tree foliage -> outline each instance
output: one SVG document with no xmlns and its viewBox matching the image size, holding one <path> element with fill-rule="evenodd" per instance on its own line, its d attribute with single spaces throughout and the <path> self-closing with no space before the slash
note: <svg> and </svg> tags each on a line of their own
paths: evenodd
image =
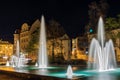
<svg viewBox="0 0 120 80">
<path fill-rule="evenodd" d="M 65 33 L 64 29 L 63 28 L 59 23 L 54 20 L 51 20 L 49 23 L 49 30 L 48 28 L 49 31 L 49 35 L 50 33 L 49 39 L 53 39 L 51 40 L 52 50 L 52 61 L 54 61 L 54 56 L 55 58 L 54 51 L 55 47 L 59 45 L 62 45 L 60 44 L 55 40 L 58 38 L 64 35 Z"/>
<path fill-rule="evenodd" d="M 32 52 L 36 52 L 38 49 L 38 45 L 37 45 L 39 41 L 39 28 L 37 28 L 30 36 L 31 41 L 30 39 L 29 44 L 27 48 L 26 47 L 26 52 L 31 53 Z"/>
<path fill-rule="evenodd" d="M 118 14 L 117 17 L 110 17 L 106 18 L 105 23 L 105 29 L 108 31 L 115 29 L 116 29 L 120 28 L 120 14 Z"/>
<path fill-rule="evenodd" d="M 108 17 L 110 18 L 106 18 L 105 27 L 106 30 L 110 30 L 118 28 L 120 24 L 118 22 L 116 18 Z"/>
<path fill-rule="evenodd" d="M 53 38 L 51 39 L 56 38 L 63 36 L 65 33 L 65 32 L 63 28 L 58 22 L 54 20 L 50 20 L 49 23 L 49 27 L 48 31 L 49 29 L 49 34 L 50 34 L 49 38 Z"/>
<path fill-rule="evenodd" d="M 96 27 L 97 29 L 97 25 L 99 17 L 102 16 L 104 20 L 104 18 L 105 18 L 108 11 L 109 6 L 107 2 L 105 1 L 107 0 L 100 0 L 99 2 L 95 1 L 90 3 L 89 7 L 88 5 L 89 9 L 88 13 L 89 17 L 89 24 L 87 25 L 90 25 L 86 27 L 91 28 L 95 31 L 97 30 Z M 88 28 L 87 30 L 89 30 Z"/>
</svg>

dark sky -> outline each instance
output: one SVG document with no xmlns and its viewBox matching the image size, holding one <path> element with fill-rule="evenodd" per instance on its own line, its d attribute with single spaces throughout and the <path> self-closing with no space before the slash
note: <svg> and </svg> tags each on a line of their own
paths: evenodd
<svg viewBox="0 0 120 80">
<path fill-rule="evenodd" d="M 26 22 L 31 25 L 36 19 L 40 19 L 42 14 L 45 16 L 46 22 L 50 20 L 51 19 L 53 19 L 57 21 L 65 28 L 66 32 L 70 35 L 75 36 L 79 34 L 84 31 L 83 30 L 84 26 L 88 23 L 89 18 L 88 17 L 88 4 L 91 4 L 89 3 L 96 0 L 19 0 L 10 0 L 6 1 L 4 0 L 0 2 L 0 38 L 2 38 L 4 40 L 12 41 L 13 39 L 13 34 L 15 30 L 15 29 L 20 28 L 23 23 Z M 108 14 L 108 16 L 115 16 L 120 13 L 120 8 L 119 10 L 120 4 L 119 0 L 108 0 L 109 6 L 110 6 Z M 97 0 L 98 1 L 100 0 Z"/>
</svg>

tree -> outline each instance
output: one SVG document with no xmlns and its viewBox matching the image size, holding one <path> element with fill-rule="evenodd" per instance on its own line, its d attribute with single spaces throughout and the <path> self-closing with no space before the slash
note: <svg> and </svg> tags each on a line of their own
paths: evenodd
<svg viewBox="0 0 120 80">
<path fill-rule="evenodd" d="M 117 15 L 117 20 L 119 24 L 119 28 L 120 26 L 120 14 Z"/>
<path fill-rule="evenodd" d="M 106 18 L 105 27 L 106 30 L 110 31 L 110 30 L 118 28 L 120 24 L 118 23 L 116 18 L 108 17 L 110 18 Z"/>
<path fill-rule="evenodd" d="M 107 11 L 109 7 L 108 2 L 107 4 L 106 0 L 100 0 L 99 3 L 95 2 L 95 1 L 90 3 L 88 12 L 89 18 L 89 24 L 88 25 L 90 26 L 86 26 L 93 29 L 94 31 L 95 33 L 97 29 L 96 30 L 98 22 L 100 16 L 102 16 L 104 21 L 105 18 L 107 13 Z M 89 29 L 88 28 L 88 30 L 89 30 Z"/>
<path fill-rule="evenodd" d="M 56 39 L 64 35 L 65 33 L 64 29 L 63 28 L 59 23 L 54 20 L 50 20 L 49 25 L 49 30 L 50 34 L 49 39 L 52 39 L 51 44 L 52 42 L 52 58 L 54 62 L 54 56 L 55 58 L 54 54 L 54 50 L 56 43 L 57 45 Z"/>
<path fill-rule="evenodd" d="M 94 29 L 95 31 L 96 27 L 95 29 L 97 22 L 97 18 L 96 20 L 97 17 L 98 7 L 96 2 L 92 2 L 89 6 L 88 14 L 89 16 L 89 27 Z"/>
<path fill-rule="evenodd" d="M 99 3 L 100 12 L 98 13 L 99 15 L 97 16 L 102 16 L 104 20 L 105 18 L 109 8 L 109 3 L 108 5 L 107 0 L 100 0 Z"/>
<path fill-rule="evenodd" d="M 109 17 L 105 19 L 105 29 L 108 31 L 115 29 L 118 29 L 120 26 L 120 14 L 118 14 L 117 17 Z"/>
<path fill-rule="evenodd" d="M 40 32 L 39 28 L 39 26 L 30 36 L 30 41 L 28 47 L 26 48 L 26 52 L 30 53 L 34 52 L 37 53 L 38 49 L 39 36 L 39 30 Z"/>
</svg>

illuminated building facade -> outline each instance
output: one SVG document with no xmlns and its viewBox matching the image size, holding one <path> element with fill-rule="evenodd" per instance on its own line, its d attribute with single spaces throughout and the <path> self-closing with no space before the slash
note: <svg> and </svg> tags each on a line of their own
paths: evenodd
<svg viewBox="0 0 120 80">
<path fill-rule="evenodd" d="M 49 39 L 47 42 L 48 45 L 47 45 L 49 56 L 52 56 L 52 53 L 54 52 L 54 54 L 55 58 L 60 57 L 62 57 L 66 60 L 68 60 L 70 55 L 71 55 L 71 50 L 70 46 L 71 46 L 70 40 L 67 34 L 64 34 L 64 35 L 60 37 L 55 39 L 54 42 L 54 46 L 53 45 L 53 39 Z M 54 51 L 51 50 L 53 50 L 53 49 L 54 48 Z"/>
<path fill-rule="evenodd" d="M 0 57 L 4 57 L 5 56 L 10 57 L 13 53 L 13 44 L 9 43 L 8 41 L 4 41 L 0 40 Z"/>
<path fill-rule="evenodd" d="M 20 51 L 24 53 L 25 53 L 25 51 L 28 45 L 30 39 L 29 36 L 29 27 L 27 23 L 25 23 L 21 26 L 20 39 Z"/>
<path fill-rule="evenodd" d="M 26 23 L 25 23 L 22 25 L 20 30 L 16 30 L 14 34 L 14 52 L 16 52 L 16 41 L 19 40 L 20 42 L 20 51 L 23 53 L 27 53 L 26 50 L 27 45 L 28 46 L 30 39 L 31 41 L 31 36 L 38 28 L 39 30 L 40 24 L 40 20 L 38 19 L 30 26 Z M 63 56 L 67 61 L 68 57 L 68 56 L 71 52 L 69 51 L 71 51 L 69 38 L 67 34 L 65 34 L 61 36 L 56 38 L 55 38 L 54 42 L 55 40 L 55 44 L 53 47 L 52 43 L 53 39 L 47 39 L 47 47 L 48 55 L 52 56 L 52 52 L 54 52 L 54 56 L 57 57 L 61 55 L 63 55 Z M 37 56 L 37 54 L 31 53 L 32 54 L 28 54 L 32 56 L 32 58 Z M 48 32 L 48 37 L 50 35 Z M 54 46 L 54 51 L 52 51 L 53 49 Z M 35 46 L 38 47 L 38 45 Z"/>
<path fill-rule="evenodd" d="M 87 39 L 83 37 L 75 37 L 77 38 L 73 38 L 72 41 L 72 54 L 71 59 L 76 59 L 87 60 L 87 56 L 86 51 L 87 45 L 88 47 Z"/>
</svg>

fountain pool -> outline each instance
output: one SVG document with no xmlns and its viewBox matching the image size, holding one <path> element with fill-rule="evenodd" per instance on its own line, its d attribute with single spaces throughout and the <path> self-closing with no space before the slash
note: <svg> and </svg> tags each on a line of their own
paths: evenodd
<svg viewBox="0 0 120 80">
<path fill-rule="evenodd" d="M 6 73 L 6 75 L 10 74 L 12 76 L 18 74 L 19 76 L 23 74 L 25 75 L 24 77 L 27 78 L 28 76 L 32 78 L 30 79 L 41 79 L 43 76 L 45 80 L 49 80 L 47 79 L 52 80 L 103 80 L 105 78 L 107 80 L 120 80 L 120 68 L 117 68 L 111 71 L 101 72 L 100 72 L 96 70 L 88 70 L 84 68 L 79 68 L 82 66 L 72 66 L 73 74 L 72 78 L 67 76 L 66 74 L 67 68 L 67 66 L 57 67 L 59 66 L 54 66 L 54 68 L 39 68 L 34 66 L 20 67 L 18 68 L 14 67 L 0 66 L 0 72 Z M 20 76 L 22 77 L 24 76 Z"/>
<path fill-rule="evenodd" d="M 13 76 L 14 75 L 18 74 L 21 77 L 30 78 L 34 80 L 34 79 L 39 80 L 37 79 L 44 80 L 71 80 L 69 79 L 76 80 L 111 80 L 120 80 L 120 70 L 119 68 L 115 68 L 117 67 L 115 59 L 115 54 L 113 45 L 112 40 L 110 40 L 105 44 L 104 28 L 102 18 L 99 19 L 98 28 L 98 39 L 93 38 L 93 39 L 90 46 L 89 54 L 89 58 L 88 67 L 93 69 L 88 69 L 84 67 L 84 68 L 80 66 L 68 66 L 68 68 L 67 69 L 67 65 L 61 66 L 56 66 L 48 67 L 47 56 L 46 48 L 46 44 L 45 27 L 44 18 L 42 15 L 41 24 L 41 30 L 43 31 L 40 31 L 40 41 L 39 43 L 40 47 L 38 57 L 38 64 L 32 66 L 16 67 L 4 66 L 0 66 L 0 71 L 1 73 L 5 73 Z"/>
</svg>

